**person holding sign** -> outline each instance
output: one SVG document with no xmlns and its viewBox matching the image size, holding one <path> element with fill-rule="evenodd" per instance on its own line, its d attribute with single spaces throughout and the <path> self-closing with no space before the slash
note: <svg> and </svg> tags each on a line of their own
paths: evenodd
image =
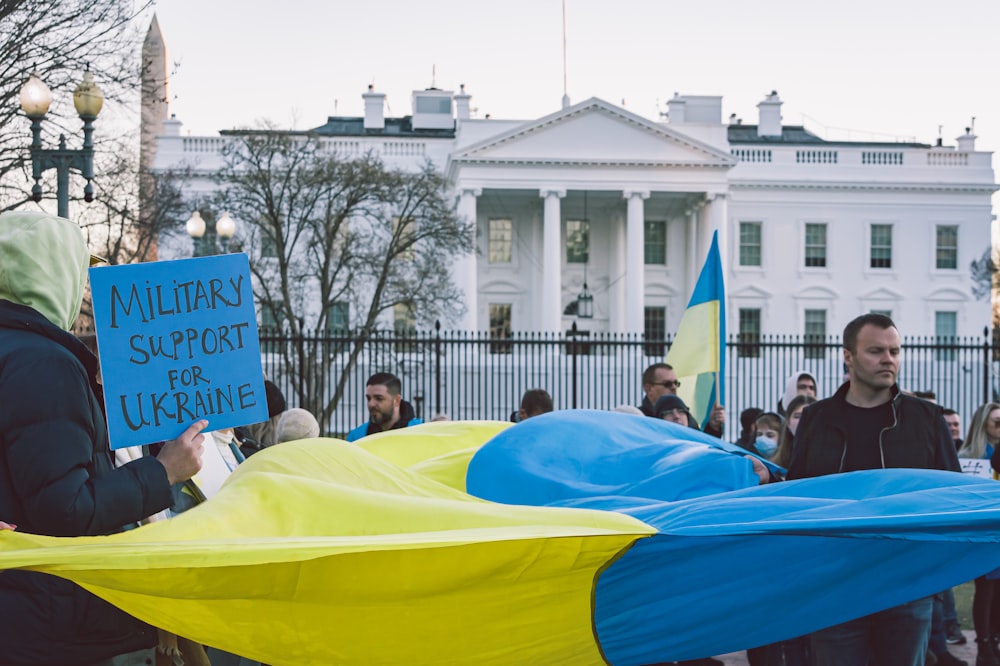
<svg viewBox="0 0 1000 666">
<path fill-rule="evenodd" d="M 40 212 L 0 213 L 0 486 L 0 516 L 23 532 L 55 536 L 85 536 L 111 534 L 171 506 L 170 484 L 186 480 L 199 470 L 205 419 L 191 424 L 180 437 L 167 443 L 156 458 L 142 457 L 115 469 L 102 404 L 96 395 L 97 363 L 93 354 L 69 332 L 79 313 L 91 258 L 80 229 L 68 220 Z M 86 664 L 156 645 L 156 630 L 65 579 L 31 571 L 9 570 L 0 575 L 0 662 L 18 664 Z"/>
<path fill-rule="evenodd" d="M 1000 603 L 1000 568 L 976 579 L 972 610 L 977 647 L 977 665 L 1000 666 L 1000 632 L 995 628 L 1000 627 L 999 607 Z M 989 460 L 1000 448 L 1000 403 L 988 402 L 977 409 L 972 417 L 966 437 L 958 454 L 961 459 Z"/>
</svg>

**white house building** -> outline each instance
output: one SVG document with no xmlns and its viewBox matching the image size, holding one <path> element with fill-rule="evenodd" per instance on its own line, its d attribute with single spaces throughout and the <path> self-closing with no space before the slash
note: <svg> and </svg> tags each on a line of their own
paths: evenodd
<svg viewBox="0 0 1000 666">
<path fill-rule="evenodd" d="M 955 145 L 824 140 L 800 126 L 783 126 L 779 94 L 771 93 L 759 103 L 757 124 L 723 120 L 721 96 L 673 96 L 666 121 L 652 120 L 595 97 L 532 120 L 473 119 L 464 86 L 457 92 L 434 89 L 413 92 L 413 114 L 398 118 L 385 117 L 384 95 L 371 89 L 364 93 L 364 117 L 333 117 L 311 131 L 343 156 L 378 152 L 389 165 L 415 169 L 429 158 L 451 181 L 461 214 L 475 220 L 479 252 L 453 268 L 464 291 L 467 316 L 454 327 L 469 330 L 559 331 L 576 321 L 574 308 L 584 285 L 593 296 L 594 317 L 578 324 L 589 331 L 660 334 L 675 331 L 714 232 L 718 230 L 725 270 L 729 332 L 832 335 L 859 312 L 889 312 L 905 335 L 976 336 L 991 322 L 990 303 L 972 299 L 969 264 L 991 246 L 991 196 L 997 189 L 989 152 L 976 151 L 972 132 L 957 138 Z M 207 176 L 221 168 L 220 150 L 232 136 L 184 136 L 178 119 L 163 120 L 155 152 L 155 172 L 187 167 L 204 176 L 194 187 L 212 188 Z M 190 252 L 190 248 L 164 246 L 159 253 L 164 259 Z"/>
</svg>

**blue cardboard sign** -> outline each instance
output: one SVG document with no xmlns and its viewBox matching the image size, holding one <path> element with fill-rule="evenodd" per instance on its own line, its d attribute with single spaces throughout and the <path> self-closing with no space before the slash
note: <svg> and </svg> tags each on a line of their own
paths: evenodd
<svg viewBox="0 0 1000 666">
<path fill-rule="evenodd" d="M 208 431 L 266 421 L 268 417 L 248 257 L 244 253 L 201 258 L 90 268 L 90 278 L 111 445 L 115 449 L 176 438 L 195 420 L 208 419 Z"/>
</svg>

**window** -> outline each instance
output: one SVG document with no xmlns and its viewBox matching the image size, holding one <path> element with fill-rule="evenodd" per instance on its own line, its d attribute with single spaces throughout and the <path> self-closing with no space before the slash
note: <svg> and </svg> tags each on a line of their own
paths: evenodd
<svg viewBox="0 0 1000 666">
<path fill-rule="evenodd" d="M 567 263 L 587 263 L 589 259 L 589 221 L 585 220 L 568 220 L 566 224 L 566 259 Z"/>
<path fill-rule="evenodd" d="M 935 314 L 935 335 L 937 348 L 936 351 L 936 360 L 941 361 L 954 361 L 956 357 L 956 351 L 953 346 L 956 344 L 957 322 L 957 313 L 953 311 L 937 311 Z"/>
<path fill-rule="evenodd" d="M 762 224 L 759 222 L 740 222 L 740 229 L 739 252 L 739 266 L 761 266 L 762 257 L 761 244 L 761 234 Z"/>
<path fill-rule="evenodd" d="M 510 303 L 489 303 L 489 335 L 490 341 L 489 352 L 493 354 L 511 354 L 512 346 L 510 342 L 512 327 L 511 311 L 512 307 Z"/>
<path fill-rule="evenodd" d="M 349 303 L 341 301 L 336 301 L 327 308 L 327 320 L 326 327 L 328 332 L 334 335 L 346 335 L 350 329 L 349 316 Z"/>
<path fill-rule="evenodd" d="M 414 251 L 413 244 L 415 236 L 415 224 L 412 219 L 401 220 L 401 218 L 394 216 L 392 219 L 392 230 L 393 240 L 390 247 L 394 249 L 394 254 L 399 258 L 405 260 L 412 260 L 414 257 Z"/>
<path fill-rule="evenodd" d="M 957 269 L 958 247 L 958 227 L 954 225 L 938 225 L 936 228 L 936 269 Z"/>
<path fill-rule="evenodd" d="M 394 319 L 393 326 L 396 340 L 395 351 L 399 353 L 403 353 L 416 351 L 416 343 L 414 339 L 416 336 L 416 321 L 414 309 L 412 303 L 396 303 L 393 308 Z"/>
<path fill-rule="evenodd" d="M 739 336 L 738 357 L 753 358 L 760 358 L 761 314 L 761 310 L 754 308 L 739 308 Z"/>
<path fill-rule="evenodd" d="M 265 302 L 261 304 L 261 327 L 274 335 L 282 330 L 285 318 L 284 305 L 282 301 L 273 301 L 271 302 Z"/>
<path fill-rule="evenodd" d="M 827 330 L 826 321 L 827 310 L 811 309 L 805 310 L 804 351 L 805 358 L 810 359 L 820 359 L 824 357 L 826 333 Z"/>
<path fill-rule="evenodd" d="M 874 309 L 869 311 L 872 314 L 876 314 L 881 315 L 887 317 L 891 319 L 892 317 L 892 310 Z"/>
<path fill-rule="evenodd" d="M 644 335 L 645 343 L 644 347 L 646 356 L 665 357 L 665 348 L 664 343 L 666 336 L 666 307 L 644 307 Z"/>
<path fill-rule="evenodd" d="M 488 259 L 489 263 L 510 263 L 512 258 L 512 221 L 509 219 L 490 219 L 488 222 L 489 226 L 488 249 Z"/>
<path fill-rule="evenodd" d="M 260 256 L 263 258 L 278 258 L 277 245 L 270 229 L 262 226 L 260 230 L 260 235 L 261 249 Z"/>
<path fill-rule="evenodd" d="M 343 338 L 348 336 L 350 332 L 349 311 L 349 304 L 346 302 L 338 301 L 333 303 L 327 308 L 326 331 L 329 337 Z M 347 344 L 338 340 L 331 348 L 331 353 L 338 353 L 347 351 Z"/>
<path fill-rule="evenodd" d="M 666 265 L 666 221 L 653 221 L 645 220 L 644 241 L 644 263 L 648 265 Z"/>
<path fill-rule="evenodd" d="M 892 225 L 886 224 L 871 224 L 871 241 L 870 268 L 892 268 Z"/>
<path fill-rule="evenodd" d="M 827 225 L 824 223 L 807 223 L 805 226 L 805 267 L 827 267 Z"/>
</svg>

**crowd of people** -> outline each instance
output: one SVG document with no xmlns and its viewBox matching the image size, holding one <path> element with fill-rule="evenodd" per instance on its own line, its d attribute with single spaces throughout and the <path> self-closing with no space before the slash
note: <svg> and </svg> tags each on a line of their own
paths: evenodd
<svg viewBox="0 0 1000 666">
<path fill-rule="evenodd" d="M 70 333 L 82 301 L 90 258 L 82 233 L 74 223 L 48 214 L 19 212 L 0 214 L 0 370 L 0 508 L 1 528 L 55 536 L 105 535 L 183 510 L 206 499 L 221 482 L 207 473 L 210 466 L 221 478 L 263 448 L 322 434 L 317 418 L 302 408 L 290 408 L 277 386 L 266 381 L 267 422 L 208 432 L 206 421 L 197 421 L 174 440 L 112 456 L 102 404 L 99 361 L 87 344 Z M 761 479 L 776 482 L 855 471 L 896 467 L 960 471 L 959 458 L 989 459 L 994 469 L 1000 468 L 1000 403 L 989 402 L 977 409 L 963 439 L 960 414 L 934 404 L 933 396 L 912 394 L 899 388 L 900 333 L 889 317 L 869 313 L 852 320 L 844 330 L 843 349 L 847 378 L 833 396 L 819 398 L 816 377 L 804 370 L 791 373 L 772 411 L 758 405 L 741 411 L 739 444 L 750 458 L 772 461 L 779 471 Z M 63 578 L 15 569 L 0 574 L 0 640 L 3 664 L 123 664 L 148 662 L 113 656 L 159 648 L 182 651 L 183 639 L 167 636 Z M 953 596 L 949 590 L 800 637 L 747 651 L 752 666 L 815 664 L 819 666 L 922 666 L 932 657 L 939 664 L 964 664 L 947 651 L 947 644 L 965 641 L 957 622 Z M 724 405 L 715 404 L 704 424 L 699 424 L 678 392 L 681 383 L 671 365 L 657 362 L 642 373 L 642 404 L 619 409 L 722 436 L 725 423 Z M 348 432 L 347 442 L 423 422 L 403 397 L 400 378 L 381 371 L 367 379 L 365 393 L 368 420 Z M 1000 569 L 976 579 L 973 612 L 978 666 L 1000 666 Z M 545 389 L 526 390 L 511 420 L 523 421 L 554 410 L 553 398 Z M 195 648 L 183 658 L 192 663 L 238 663 L 236 655 L 208 654 Z M 709 656 L 686 664 L 720 663 Z"/>
</svg>

